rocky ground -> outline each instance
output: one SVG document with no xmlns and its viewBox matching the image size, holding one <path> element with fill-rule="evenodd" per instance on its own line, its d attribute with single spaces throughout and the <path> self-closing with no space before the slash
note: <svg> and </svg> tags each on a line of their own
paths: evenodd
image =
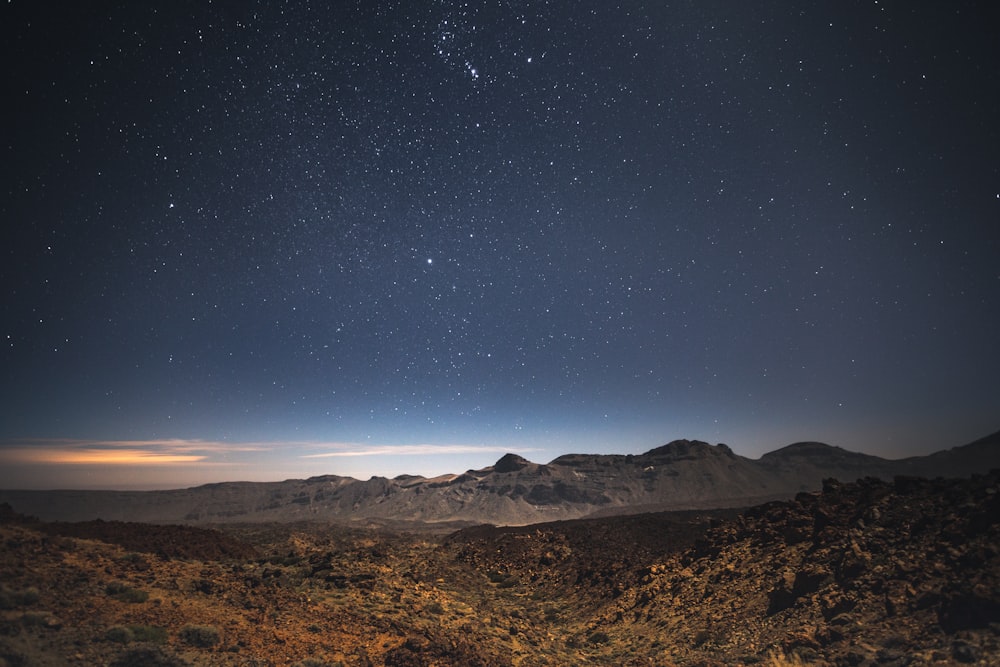
<svg viewBox="0 0 1000 667">
<path fill-rule="evenodd" d="M 744 511 L 663 513 L 508 528 L 481 526 L 450 532 L 414 526 L 301 524 L 231 525 L 218 530 L 105 522 L 47 524 L 0 512 L 0 666 L 43 665 L 300 665 L 672 665 L 795 664 L 867 665 L 1000 664 L 1000 471 L 966 480 L 828 481 L 822 491 Z"/>
</svg>

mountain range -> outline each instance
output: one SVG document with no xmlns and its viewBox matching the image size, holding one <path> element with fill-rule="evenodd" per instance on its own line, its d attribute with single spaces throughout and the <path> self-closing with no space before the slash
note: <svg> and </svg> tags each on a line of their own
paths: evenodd
<svg viewBox="0 0 1000 667">
<path fill-rule="evenodd" d="M 890 479 L 899 475 L 921 477 L 965 477 L 1000 467 L 1000 436 L 1000 431 L 972 443 L 924 456 L 890 460 L 816 442 L 795 443 L 752 460 L 736 454 L 725 444 L 711 445 L 702 441 L 677 440 L 639 455 L 568 454 L 542 465 L 513 454 L 506 454 L 490 467 L 431 478 L 406 475 L 393 478 L 374 477 L 366 481 L 332 475 L 277 482 L 223 482 L 184 489 L 151 491 L 15 490 L 0 491 L 0 502 L 9 503 L 16 511 L 46 520 L 70 521 L 105 520 L 195 524 L 279 521 L 406 521 L 430 523 L 455 522 L 521 525 L 539 522 L 668 510 L 744 507 L 820 489 L 824 479 L 833 478 L 848 482 L 867 477 Z"/>
</svg>

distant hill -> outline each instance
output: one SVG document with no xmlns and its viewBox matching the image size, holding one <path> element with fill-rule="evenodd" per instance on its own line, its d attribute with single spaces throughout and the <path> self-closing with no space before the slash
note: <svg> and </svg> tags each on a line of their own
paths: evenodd
<svg viewBox="0 0 1000 667">
<path fill-rule="evenodd" d="M 847 482 L 866 477 L 889 479 L 898 475 L 930 477 L 965 477 L 1000 467 L 1000 431 L 970 444 L 926 456 L 890 460 L 813 442 L 795 443 L 753 460 L 736 454 L 726 445 L 679 439 L 640 455 L 569 454 L 540 465 L 513 454 L 505 454 L 494 466 L 433 478 L 406 475 L 391 479 L 376 477 L 366 481 L 332 475 L 270 483 L 230 482 L 168 491 L 0 491 L 0 502 L 7 502 L 18 512 L 48 520 L 79 521 L 96 519 L 161 523 L 213 523 L 310 520 L 337 521 L 381 519 L 428 522 L 458 521 L 504 525 L 519 525 L 555 520 L 667 510 L 739 507 L 793 496 L 798 492 L 820 490 L 823 479 L 832 478 Z"/>
</svg>

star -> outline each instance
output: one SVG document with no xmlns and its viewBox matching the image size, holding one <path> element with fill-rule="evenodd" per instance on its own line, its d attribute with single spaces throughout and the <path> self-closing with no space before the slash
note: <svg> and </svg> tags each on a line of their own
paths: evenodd
<svg viewBox="0 0 1000 667">
<path fill-rule="evenodd" d="M 241 12 L 239 21 L 209 3 L 101 14 L 70 4 L 11 3 L 0 32 L 9 60 L 25 64 L 8 74 L 17 130 L 4 143 L 5 184 L 1 261 L 0 437 L 150 438 L 463 444 L 538 448 L 539 459 L 579 450 L 640 452 L 677 437 L 725 441 L 753 456 L 803 438 L 866 451 L 904 455 L 958 445 L 995 430 L 1000 363 L 992 333 L 1000 327 L 996 168 L 999 70 L 987 67 L 995 40 L 980 12 L 927 2 L 903 9 L 825 3 L 790 14 L 777 5 L 718 16 L 698 5 L 590 3 L 585 10 L 532 2 L 511 13 L 469 3 L 395 3 L 373 0 L 371 5 L 305 3 L 294 12 Z M 298 449 L 289 445 L 287 476 L 299 475 Z M 462 459 L 435 474 L 490 464 Z"/>
</svg>

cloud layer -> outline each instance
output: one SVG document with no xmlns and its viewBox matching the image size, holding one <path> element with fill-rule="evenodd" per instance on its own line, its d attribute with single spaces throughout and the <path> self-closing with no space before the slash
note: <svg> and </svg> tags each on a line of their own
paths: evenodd
<svg viewBox="0 0 1000 667">
<path fill-rule="evenodd" d="M 348 457 L 423 456 L 515 452 L 524 453 L 533 449 L 469 444 L 395 444 L 377 445 L 353 443 L 308 441 L 296 442 L 239 442 L 174 439 L 129 440 L 47 439 L 28 439 L 0 443 L 0 462 L 11 464 L 76 465 L 130 465 L 189 464 L 210 465 L 214 463 L 238 464 L 241 459 L 247 460 L 273 453 L 280 453 L 287 458 L 314 459 Z"/>
</svg>

